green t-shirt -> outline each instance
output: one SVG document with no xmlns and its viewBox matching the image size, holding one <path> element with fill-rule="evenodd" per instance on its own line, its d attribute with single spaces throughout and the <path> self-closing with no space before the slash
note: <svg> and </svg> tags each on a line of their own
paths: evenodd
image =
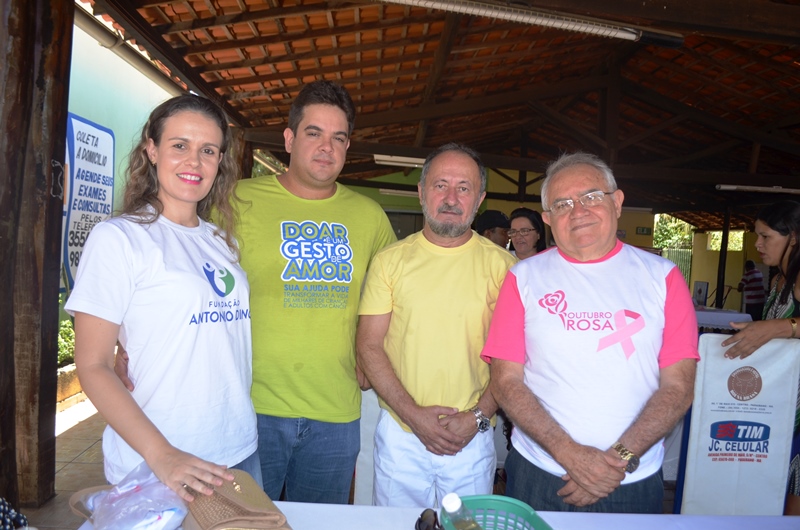
<svg viewBox="0 0 800 530">
<path fill-rule="evenodd" d="M 369 262 L 379 249 L 397 240 L 388 218 L 377 203 L 339 184 L 333 197 L 321 200 L 300 199 L 289 192 L 272 176 L 241 180 L 236 192 L 244 202 L 239 205 L 240 221 L 238 228 L 242 267 L 247 274 L 251 292 L 251 314 L 253 345 L 253 376 L 252 399 L 257 413 L 288 418 L 303 418 L 336 423 L 349 422 L 359 418 L 361 397 L 355 373 L 355 334 L 361 289 Z"/>
</svg>

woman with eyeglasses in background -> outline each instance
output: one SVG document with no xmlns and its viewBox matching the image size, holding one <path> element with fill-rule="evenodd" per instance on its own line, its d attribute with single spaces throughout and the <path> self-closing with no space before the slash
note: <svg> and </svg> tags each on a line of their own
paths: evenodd
<svg viewBox="0 0 800 530">
<path fill-rule="evenodd" d="M 514 248 L 512 252 L 518 259 L 522 260 L 530 257 L 545 249 L 546 247 L 545 231 L 543 221 L 540 213 L 528 208 L 522 207 L 514 210 L 510 217 L 510 229 L 508 233 Z"/>
</svg>

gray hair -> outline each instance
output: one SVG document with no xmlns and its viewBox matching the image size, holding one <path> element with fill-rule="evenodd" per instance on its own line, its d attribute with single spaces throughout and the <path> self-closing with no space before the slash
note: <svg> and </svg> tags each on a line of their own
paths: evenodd
<svg viewBox="0 0 800 530">
<path fill-rule="evenodd" d="M 555 175 L 564 170 L 579 165 L 587 165 L 592 167 L 601 173 L 608 189 L 602 191 L 611 192 L 617 190 L 617 185 L 613 173 L 607 164 L 597 156 L 593 154 L 580 152 L 569 154 L 563 154 L 556 160 L 549 165 L 546 171 L 546 177 L 541 186 L 541 202 L 544 210 L 549 210 L 549 205 L 547 199 L 547 193 L 550 182 Z"/>
<path fill-rule="evenodd" d="M 427 174 L 434 159 L 443 153 L 453 151 L 462 153 L 472 158 L 479 168 L 480 178 L 480 193 L 485 193 L 487 182 L 487 172 L 481 161 L 480 156 L 476 151 L 462 144 L 452 142 L 441 146 L 428 155 L 422 167 L 420 178 L 420 186 L 424 189 Z"/>
</svg>

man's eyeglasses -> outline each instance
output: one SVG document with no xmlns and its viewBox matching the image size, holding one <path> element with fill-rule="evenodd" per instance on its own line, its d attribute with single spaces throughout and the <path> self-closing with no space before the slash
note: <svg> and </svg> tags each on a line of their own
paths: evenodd
<svg viewBox="0 0 800 530">
<path fill-rule="evenodd" d="M 593 191 L 588 193 L 578 198 L 577 201 L 585 208 L 593 208 L 603 203 L 605 196 L 613 194 L 616 190 L 611 192 Z M 546 212 L 550 213 L 555 216 L 560 216 L 568 213 L 573 210 L 575 203 L 574 199 L 561 199 L 552 203 L 549 210 L 543 210 Z"/>
<path fill-rule="evenodd" d="M 415 530 L 443 530 L 443 527 L 440 525 L 436 511 L 429 508 L 422 512 L 415 525 Z"/>
<path fill-rule="evenodd" d="M 536 232 L 536 229 L 532 228 L 523 228 L 521 229 L 510 229 L 507 233 L 509 237 L 513 237 L 517 235 L 518 234 L 522 236 L 526 236 L 532 232 Z"/>
</svg>

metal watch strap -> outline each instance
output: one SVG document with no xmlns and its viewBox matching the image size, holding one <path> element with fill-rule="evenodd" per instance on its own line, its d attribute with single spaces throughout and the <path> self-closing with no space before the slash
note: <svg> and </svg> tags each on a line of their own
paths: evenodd
<svg viewBox="0 0 800 530">
<path fill-rule="evenodd" d="M 618 441 L 612 448 L 619 454 L 621 458 L 627 460 L 634 454 L 626 448 Z"/>
<path fill-rule="evenodd" d="M 638 468 L 639 462 L 639 457 L 634 453 L 625 447 L 621 442 L 617 442 L 612 448 L 616 451 L 620 458 L 628 462 L 629 463 L 626 471 L 630 473 L 634 471 Z"/>
<path fill-rule="evenodd" d="M 476 421 L 476 426 L 479 433 L 487 431 L 491 425 L 490 420 L 487 416 L 483 414 L 482 410 L 476 405 L 476 406 L 469 410 L 475 415 Z"/>
</svg>

